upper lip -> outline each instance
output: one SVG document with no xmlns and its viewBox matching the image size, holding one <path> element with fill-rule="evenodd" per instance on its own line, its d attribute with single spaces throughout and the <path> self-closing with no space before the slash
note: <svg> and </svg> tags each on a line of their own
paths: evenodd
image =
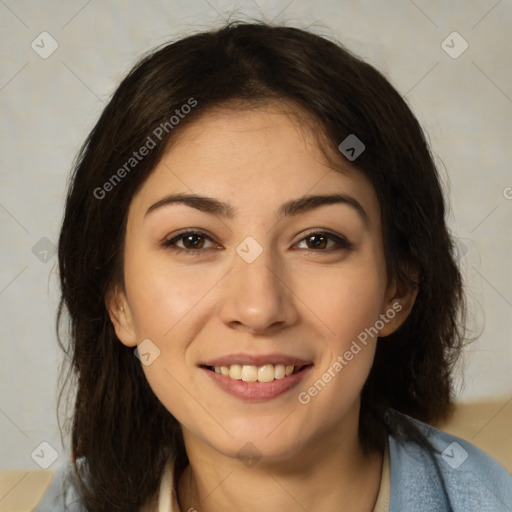
<svg viewBox="0 0 512 512">
<path fill-rule="evenodd" d="M 231 354 L 223 356 L 200 363 L 200 366 L 230 366 L 236 364 L 244 365 L 261 366 L 268 364 L 276 365 L 278 364 L 298 366 L 306 366 L 312 364 L 312 361 L 305 360 L 297 357 L 288 355 L 275 353 L 271 354 L 255 354 L 240 353 L 236 354 Z"/>
</svg>

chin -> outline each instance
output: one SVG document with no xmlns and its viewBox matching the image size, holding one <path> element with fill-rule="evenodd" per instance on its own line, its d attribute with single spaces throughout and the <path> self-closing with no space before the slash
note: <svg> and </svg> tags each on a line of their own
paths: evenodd
<svg viewBox="0 0 512 512">
<path fill-rule="evenodd" d="M 295 442 L 288 437 L 286 440 L 279 436 L 271 441 L 263 436 L 258 437 L 233 440 L 228 446 L 214 446 L 217 450 L 225 455 L 234 459 L 238 459 L 244 465 L 251 467 L 256 464 L 274 465 L 284 463 L 294 459 L 301 451 L 302 443 Z"/>
<path fill-rule="evenodd" d="M 307 439 L 311 433 L 303 429 L 298 428 L 296 424 L 292 426 L 288 422 L 287 413 L 274 415 L 259 419 L 246 417 L 242 419 L 224 424 L 226 428 L 234 437 L 223 436 L 224 443 L 218 438 L 212 439 L 210 434 L 210 444 L 218 451 L 230 457 L 239 459 L 243 462 L 247 459 L 257 459 L 263 462 L 273 463 L 282 462 L 293 458 L 296 453 L 302 451 L 307 443 Z M 293 412 L 290 417 L 294 416 Z"/>
</svg>

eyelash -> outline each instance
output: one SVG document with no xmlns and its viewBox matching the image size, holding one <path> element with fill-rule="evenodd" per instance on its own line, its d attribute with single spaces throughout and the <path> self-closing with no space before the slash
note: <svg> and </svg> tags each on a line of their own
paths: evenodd
<svg viewBox="0 0 512 512">
<path fill-rule="evenodd" d="M 190 235 L 199 235 L 212 242 L 215 243 L 213 239 L 206 233 L 200 230 L 187 230 L 189 231 L 184 231 L 169 239 L 164 240 L 161 245 L 165 248 L 179 254 L 186 254 L 196 256 L 200 255 L 204 250 L 211 249 L 211 247 L 204 249 L 185 249 L 175 246 L 176 242 L 181 240 Z M 316 236 L 324 236 L 335 241 L 338 247 L 326 249 L 306 249 L 307 254 L 336 251 L 337 250 L 353 250 L 353 244 L 348 239 L 343 236 L 326 231 L 311 231 L 304 236 L 296 245 L 304 241 L 309 237 Z"/>
</svg>

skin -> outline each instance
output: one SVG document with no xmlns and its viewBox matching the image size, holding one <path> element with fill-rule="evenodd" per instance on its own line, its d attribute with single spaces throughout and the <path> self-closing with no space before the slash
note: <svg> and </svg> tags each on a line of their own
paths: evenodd
<svg viewBox="0 0 512 512">
<path fill-rule="evenodd" d="M 250 110 L 223 109 L 210 112 L 182 131 L 134 198 L 129 209 L 125 246 L 124 289 L 116 288 L 106 302 L 120 342 L 132 348 L 148 338 L 160 349 L 160 355 L 143 370 L 156 396 L 181 424 L 190 465 L 180 477 L 178 494 L 181 510 L 217 511 L 246 510 L 333 510 L 372 511 L 379 488 L 383 454 L 363 455 L 357 436 L 360 393 L 371 367 L 377 339 L 373 339 L 305 406 L 296 396 L 313 385 L 351 345 L 352 341 L 397 302 L 402 308 L 379 332 L 380 338 L 391 334 L 405 319 L 413 306 L 415 291 L 398 289 L 386 276 L 379 202 L 371 183 L 339 155 L 341 173 L 327 163 L 314 136 L 280 107 L 270 105 Z M 314 366 L 299 386 L 272 400 L 253 403 L 233 397 L 217 387 L 197 364 L 206 360 L 238 352 L 262 354 L 283 353 L 309 360 Z M 367 223 L 354 207 L 341 203 L 321 206 L 287 218 L 277 215 L 280 205 L 303 195 L 346 194 L 359 201 L 367 214 Z M 236 213 L 232 219 L 214 215 L 180 203 L 164 206 L 145 215 L 148 208 L 170 193 L 194 193 L 229 203 Z M 161 245 L 185 228 L 202 229 L 213 241 L 203 238 L 194 253 L 179 253 Z M 264 251 L 250 264 L 235 252 L 238 245 L 251 235 Z M 326 231 L 348 238 L 353 247 L 339 247 L 334 239 L 316 238 L 317 246 L 307 241 L 306 235 Z M 248 468 L 236 454 L 250 441 L 262 459 Z M 181 239 L 175 243 L 182 249 L 187 240 Z"/>
</svg>

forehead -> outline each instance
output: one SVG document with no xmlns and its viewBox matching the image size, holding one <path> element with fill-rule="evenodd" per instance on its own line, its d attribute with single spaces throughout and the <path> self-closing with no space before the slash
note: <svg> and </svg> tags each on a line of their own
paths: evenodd
<svg viewBox="0 0 512 512">
<path fill-rule="evenodd" d="M 353 195 L 363 204 L 371 217 L 379 216 L 378 200 L 372 185 L 362 172 L 353 167 L 340 155 L 327 159 L 319 141 L 324 141 L 318 123 L 305 112 L 285 105 L 272 104 L 248 109 L 220 108 L 210 110 L 178 132 L 171 142 L 164 155 L 134 199 L 133 206 L 138 209 L 146 208 L 167 193 L 195 193 L 239 204 L 239 209 L 243 209 L 245 200 L 248 196 L 261 198 L 260 206 L 265 209 L 282 204 L 288 198 L 315 194 L 344 193 Z"/>
<path fill-rule="evenodd" d="M 206 157 L 204 151 L 208 151 L 208 159 L 212 164 L 218 160 L 230 160 L 232 164 L 249 162 L 256 156 L 260 165 L 268 164 L 271 159 L 275 159 L 276 165 L 286 158 L 295 164 L 300 159 L 306 157 L 308 161 L 312 160 L 321 165 L 326 165 L 327 161 L 319 146 L 319 141 L 325 139 L 320 124 L 312 115 L 288 102 L 278 103 L 274 101 L 255 107 L 216 107 L 208 110 L 177 134 L 171 141 L 168 152 L 172 158 L 180 158 L 192 148 L 200 148 L 202 152 L 195 155 L 199 158 Z M 349 171 L 350 167 L 346 165 L 345 171 Z"/>
</svg>

